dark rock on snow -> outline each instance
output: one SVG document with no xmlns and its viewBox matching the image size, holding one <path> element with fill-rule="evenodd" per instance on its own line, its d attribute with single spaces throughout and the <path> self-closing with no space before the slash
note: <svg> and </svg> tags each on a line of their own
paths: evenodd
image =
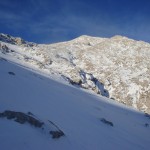
<svg viewBox="0 0 150 150">
<path fill-rule="evenodd" d="M 102 118 L 101 121 L 102 122 L 110 126 L 114 126 L 112 122 L 107 120 L 104 118 Z"/>
<path fill-rule="evenodd" d="M 19 122 L 17 123 L 23 124 L 27 122 L 28 123 L 31 125 L 35 126 L 36 127 L 41 128 L 44 123 L 38 120 L 33 117 L 21 112 L 18 112 L 6 110 L 6 112 L 5 110 L 2 114 L 1 112 L 0 115 L 1 119 L 2 117 L 6 117 L 8 119 L 16 119 L 13 121 Z"/>
</svg>

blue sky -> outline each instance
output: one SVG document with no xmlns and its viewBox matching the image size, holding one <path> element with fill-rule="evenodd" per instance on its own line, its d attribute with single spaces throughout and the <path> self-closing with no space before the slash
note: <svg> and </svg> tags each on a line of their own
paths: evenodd
<svg viewBox="0 0 150 150">
<path fill-rule="evenodd" d="M 12 35 L 21 37 L 28 41 L 31 41 L 39 43 L 50 43 L 63 41 L 72 39 L 77 37 L 81 35 L 87 35 L 103 37 L 111 37 L 115 35 L 121 35 L 138 40 L 150 42 L 150 0 L 0 0 L 0 32 Z"/>
</svg>

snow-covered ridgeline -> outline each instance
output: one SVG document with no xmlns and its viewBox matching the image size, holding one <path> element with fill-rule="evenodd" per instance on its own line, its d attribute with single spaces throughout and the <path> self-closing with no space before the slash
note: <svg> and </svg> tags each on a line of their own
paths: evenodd
<svg viewBox="0 0 150 150">
<path fill-rule="evenodd" d="M 15 61 L 16 57 L 20 64 L 27 66 L 32 67 L 52 76 L 56 76 L 70 82 L 77 86 L 92 90 L 104 96 L 108 96 L 110 98 L 143 111 L 150 112 L 150 67 L 149 69 L 150 63 L 149 59 L 150 57 L 150 44 L 141 41 L 137 41 L 120 36 L 116 36 L 109 39 L 105 38 L 92 37 L 88 36 L 82 36 L 73 40 L 66 42 L 59 43 L 47 45 L 43 44 L 34 44 L 30 45 L 30 43 L 24 41 L 18 43 L 13 41 L 18 41 L 13 37 L 4 35 L 0 37 L 5 37 L 0 44 L 1 44 L 1 52 L 3 56 L 7 55 L 10 59 Z M 92 75 L 95 80 L 86 78 L 87 75 Z M 81 74 L 84 72 L 84 75 Z"/>
</svg>

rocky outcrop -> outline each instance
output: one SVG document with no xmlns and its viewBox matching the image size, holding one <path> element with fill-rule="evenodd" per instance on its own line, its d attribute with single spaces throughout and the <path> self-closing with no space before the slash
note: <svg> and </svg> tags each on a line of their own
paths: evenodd
<svg viewBox="0 0 150 150">
<path fill-rule="evenodd" d="M 10 72 L 7 73 L 10 75 L 16 76 L 15 75 L 15 73 L 10 71 Z"/>
<path fill-rule="evenodd" d="M 5 42 L 12 44 L 20 45 L 25 44 L 27 43 L 22 39 L 20 37 L 16 37 L 16 38 L 11 36 L 7 34 L 0 34 L 0 41 Z"/>
<path fill-rule="evenodd" d="M 49 121 L 50 125 L 46 123 L 41 121 L 34 116 L 33 113 L 29 112 L 26 114 L 22 112 L 19 112 L 7 110 L 1 113 L 0 114 L 0 118 L 7 118 L 9 120 L 13 120 L 18 123 L 23 124 L 27 123 L 37 128 L 42 128 L 40 129 L 45 130 L 49 128 L 50 131 L 45 131 L 49 133 L 48 134 L 52 135 L 52 138 L 60 138 L 60 137 L 65 135 L 63 131 L 58 128 L 58 126 L 57 126 L 51 121 Z"/>
<path fill-rule="evenodd" d="M 113 127 L 114 126 L 112 122 L 107 120 L 104 118 L 102 118 L 101 121 L 102 122 L 105 124 Z"/>
<path fill-rule="evenodd" d="M 2 118 L 7 117 L 5 118 L 12 120 L 10 119 L 15 119 L 13 120 L 21 124 L 28 123 L 31 125 L 33 125 L 33 126 L 41 128 L 44 124 L 44 123 L 38 120 L 31 116 L 21 112 L 18 112 L 7 110 L 2 113 L 0 113 L 0 118 Z"/>
<path fill-rule="evenodd" d="M 91 74 L 89 73 L 85 73 L 84 71 L 80 71 L 79 74 L 79 79 L 75 79 L 75 80 L 68 77 L 62 75 L 62 77 L 66 80 L 71 84 L 82 88 L 94 91 L 96 93 L 106 97 L 109 97 L 109 93 L 104 87 L 103 83 L 102 83 L 96 78 Z"/>
<path fill-rule="evenodd" d="M 7 34 L 0 33 L 0 41 L 12 44 L 16 45 L 29 46 L 31 47 L 37 45 L 34 43 L 30 42 L 26 42 L 26 41 L 19 37 L 14 37 Z"/>
<path fill-rule="evenodd" d="M 5 54 L 10 52 L 9 48 L 5 45 L 0 43 L 0 51 L 4 54 Z"/>
<path fill-rule="evenodd" d="M 61 138 L 59 137 L 64 136 L 64 133 L 60 130 L 58 131 L 52 131 L 48 132 L 52 135 L 52 138 L 56 139 L 57 138 Z"/>
</svg>

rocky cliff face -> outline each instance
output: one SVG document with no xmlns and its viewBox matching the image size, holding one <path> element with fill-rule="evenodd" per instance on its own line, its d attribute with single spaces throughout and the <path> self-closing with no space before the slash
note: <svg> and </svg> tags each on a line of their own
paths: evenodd
<svg viewBox="0 0 150 150">
<path fill-rule="evenodd" d="M 4 55 L 9 55 L 18 59 L 25 65 L 31 65 L 40 70 L 50 75 L 60 76 L 61 78 L 74 85 L 95 91 L 97 93 L 138 109 L 150 113 L 150 44 L 141 41 L 137 41 L 120 36 L 116 36 L 111 38 L 101 38 L 86 36 L 82 36 L 71 41 L 47 45 L 41 44 L 33 44 L 27 42 L 23 40 L 16 40 L 19 39 L 6 35 L 2 34 L 0 37 L 1 42 L 0 43 L 1 53 L 4 58 Z"/>
<path fill-rule="evenodd" d="M 19 37 L 14 37 L 7 34 L 2 34 L 1 32 L 0 37 L 0 41 L 3 42 L 4 42 L 17 45 L 31 46 L 35 45 L 35 43 L 30 42 L 26 42 L 26 41 Z"/>
</svg>

